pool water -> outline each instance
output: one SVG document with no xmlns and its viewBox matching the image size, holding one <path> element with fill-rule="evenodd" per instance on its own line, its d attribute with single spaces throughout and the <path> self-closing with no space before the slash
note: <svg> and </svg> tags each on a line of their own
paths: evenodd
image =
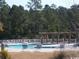
<svg viewBox="0 0 79 59">
<path fill-rule="evenodd" d="M 9 45 L 8 48 L 17 49 L 22 49 L 23 48 L 22 45 Z"/>
<path fill-rule="evenodd" d="M 33 49 L 37 48 L 35 49 L 42 48 L 60 48 L 60 45 L 44 45 L 32 44 L 34 43 L 31 44 L 27 43 L 29 44 L 24 44 L 20 43 L 22 44 L 16 43 L 15 44 L 11 43 L 13 44 L 9 44 L 5 47 L 15 49 Z"/>
<path fill-rule="evenodd" d="M 21 45 L 10 45 L 6 46 L 9 48 L 16 49 L 32 49 L 36 47 L 38 45 L 32 44 L 25 45 L 19 44 Z"/>
<path fill-rule="evenodd" d="M 34 48 L 38 45 L 32 44 L 30 44 L 26 46 L 28 47 L 26 48 L 30 49 Z"/>
<path fill-rule="evenodd" d="M 27 48 L 27 45 L 22 45 L 22 48 L 25 49 Z"/>
</svg>

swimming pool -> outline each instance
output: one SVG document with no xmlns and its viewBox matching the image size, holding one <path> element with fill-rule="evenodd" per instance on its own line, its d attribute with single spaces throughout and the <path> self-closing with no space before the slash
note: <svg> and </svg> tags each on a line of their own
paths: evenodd
<svg viewBox="0 0 79 59">
<path fill-rule="evenodd" d="M 8 48 L 17 49 L 22 49 L 23 48 L 22 45 L 8 45 Z"/>
<path fill-rule="evenodd" d="M 12 44 L 7 44 L 6 48 L 7 46 L 7 48 L 18 49 L 35 49 L 46 48 L 44 49 L 49 48 L 60 48 L 60 44 L 53 44 L 47 45 L 49 44 L 43 45 L 44 44 L 40 45 L 42 44 L 30 43 L 24 43 L 26 44 L 20 43 L 10 43 Z"/>
<path fill-rule="evenodd" d="M 38 46 L 35 44 L 28 44 L 16 43 L 11 43 L 13 44 L 9 44 L 5 47 L 15 49 L 33 49 Z"/>
<path fill-rule="evenodd" d="M 35 44 L 28 44 L 27 47 L 28 49 L 32 49 L 38 46 Z"/>
</svg>

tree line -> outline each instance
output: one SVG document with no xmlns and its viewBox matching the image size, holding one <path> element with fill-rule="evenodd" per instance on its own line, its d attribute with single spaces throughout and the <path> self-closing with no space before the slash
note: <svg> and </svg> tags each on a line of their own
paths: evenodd
<svg viewBox="0 0 79 59">
<path fill-rule="evenodd" d="M 29 7 L 29 10 L 26 9 L 26 11 L 23 6 L 12 5 L 14 6 L 10 7 L 8 4 L 4 3 L 2 6 L 0 3 L 0 8 L 1 6 L 0 11 L 0 38 L 6 39 L 7 38 L 25 38 L 23 37 L 30 38 L 34 38 L 39 35 L 39 32 L 67 32 L 76 31 L 76 27 L 77 29 L 79 26 L 79 5 L 73 5 L 69 8 L 61 7 L 63 6 L 56 7 L 56 5 L 54 4 L 50 5 L 52 6 L 46 5 L 42 8 L 41 1 L 42 0 L 29 0 L 27 4 L 26 5 L 28 9 Z"/>
</svg>

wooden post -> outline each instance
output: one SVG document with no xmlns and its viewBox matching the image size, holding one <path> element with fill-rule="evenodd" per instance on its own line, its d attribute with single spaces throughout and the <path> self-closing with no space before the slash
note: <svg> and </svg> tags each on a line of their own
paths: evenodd
<svg viewBox="0 0 79 59">
<path fill-rule="evenodd" d="M 69 40 L 68 38 L 68 34 L 70 33 L 67 33 L 67 44 Z"/>
<path fill-rule="evenodd" d="M 57 45 L 59 43 L 60 33 L 59 31 L 57 34 L 58 35 L 57 38 Z"/>
<path fill-rule="evenodd" d="M 46 44 L 48 42 L 49 38 L 48 39 L 48 34 L 46 34 Z"/>
<path fill-rule="evenodd" d="M 43 41 L 42 43 L 43 38 L 43 34 L 41 34 L 41 36 L 40 41 L 42 45 Z"/>
<path fill-rule="evenodd" d="M 47 35 L 45 33 L 44 37 L 45 35 L 44 42 L 45 44 L 47 41 Z"/>
<path fill-rule="evenodd" d="M 69 34 L 69 42 L 68 43 L 72 42 L 71 41 L 71 31 Z"/>
<path fill-rule="evenodd" d="M 52 42 L 51 43 L 55 42 L 54 41 L 54 35 L 52 35 L 52 41 L 51 39 Z"/>
<path fill-rule="evenodd" d="M 76 32 L 74 33 L 76 37 L 73 39 L 75 39 L 75 43 L 77 43 L 77 34 L 76 33 L 78 32 Z"/>
<path fill-rule="evenodd" d="M 76 30 L 76 42 L 77 44 L 78 36 L 78 32 Z"/>
<path fill-rule="evenodd" d="M 41 42 L 44 43 L 44 34 L 42 34 L 42 38 Z"/>
<path fill-rule="evenodd" d="M 65 43 L 65 33 L 63 34 L 64 36 L 63 43 Z"/>
<path fill-rule="evenodd" d="M 79 44 L 79 32 L 76 33 L 78 33 L 77 35 L 78 39 L 77 37 L 77 41 Z"/>
<path fill-rule="evenodd" d="M 44 37 L 43 42 L 46 43 L 47 43 L 47 34 L 44 34 Z"/>
<path fill-rule="evenodd" d="M 78 35 L 78 30 L 76 33 L 76 43 L 78 43 L 79 36 Z"/>
</svg>

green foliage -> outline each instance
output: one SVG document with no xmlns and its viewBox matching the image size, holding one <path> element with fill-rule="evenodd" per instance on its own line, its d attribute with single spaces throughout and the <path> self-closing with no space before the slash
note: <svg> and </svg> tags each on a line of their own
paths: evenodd
<svg viewBox="0 0 79 59">
<path fill-rule="evenodd" d="M 0 8 L 1 8 L 6 5 L 6 4 L 5 0 L 0 0 Z"/>
<path fill-rule="evenodd" d="M 11 57 L 7 51 L 2 50 L 1 53 L 3 59 L 11 59 Z"/>
<path fill-rule="evenodd" d="M 1 57 L 0 55 L 1 59 L 11 59 L 11 57 L 7 51 L 5 51 L 5 48 L 3 43 L 1 43 L 1 52 L 0 53 Z"/>
<path fill-rule="evenodd" d="M 13 5 L 11 9 L 8 5 L 6 5 L 1 8 L 0 19 L 1 24 L 2 22 L 1 28 L 5 29 L 4 30 L 4 32 L 0 32 L 0 38 L 20 38 L 24 37 L 31 38 L 36 38 L 34 37 L 40 33 L 38 32 L 64 32 L 75 31 L 76 29 L 79 25 L 78 22 L 79 24 L 79 5 L 74 5 L 70 8 L 69 9 L 61 6 L 57 8 L 56 5 L 52 4 L 51 6 L 47 5 L 46 4 L 44 8 L 40 10 L 40 8 L 39 8 L 41 5 L 41 0 L 30 0 L 27 5 L 28 5 L 29 9 L 30 8 L 29 10 L 25 10 L 22 6 L 19 6 Z"/>
<path fill-rule="evenodd" d="M 27 7 L 29 7 L 31 9 L 36 10 L 41 9 L 42 5 L 41 4 L 41 0 L 30 0 L 27 5 Z"/>
</svg>

